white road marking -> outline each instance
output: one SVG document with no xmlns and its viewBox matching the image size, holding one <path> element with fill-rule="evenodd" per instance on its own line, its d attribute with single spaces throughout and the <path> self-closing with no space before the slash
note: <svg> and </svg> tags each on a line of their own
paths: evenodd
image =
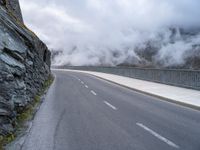
<svg viewBox="0 0 200 150">
<path fill-rule="evenodd" d="M 85 82 L 81 81 L 82 84 L 85 84 L 83 83 Z"/>
<path fill-rule="evenodd" d="M 85 88 L 88 88 L 87 84 L 86 86 L 85 84 Z"/>
<path fill-rule="evenodd" d="M 147 127 L 141 123 L 137 123 L 135 124 L 147 131 L 151 134 L 156 137 L 160 140 L 164 142 L 172 147 L 179 149 L 179 146 L 174 143 L 166 138 L 160 135 L 154 131 Z"/>
<path fill-rule="evenodd" d="M 96 96 L 97 94 L 92 90 L 91 89 L 91 93 Z"/>
<path fill-rule="evenodd" d="M 81 81 L 79 78 L 77 79 L 80 81 Z"/>
<path fill-rule="evenodd" d="M 115 110 L 117 110 L 117 108 L 108 102 L 106 101 L 103 102 L 110 107 Z"/>
</svg>

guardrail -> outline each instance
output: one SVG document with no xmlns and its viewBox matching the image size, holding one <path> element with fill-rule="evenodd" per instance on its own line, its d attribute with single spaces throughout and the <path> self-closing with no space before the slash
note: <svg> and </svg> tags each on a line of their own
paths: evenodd
<svg viewBox="0 0 200 150">
<path fill-rule="evenodd" d="M 95 67 L 79 66 L 76 67 L 72 66 L 67 66 L 63 67 L 58 67 L 61 68 L 77 70 L 94 71 L 98 72 L 109 73 L 122 76 L 139 79 L 156 82 L 171 85 L 181 87 L 189 88 L 193 89 L 200 90 L 200 71 L 198 70 L 187 70 L 177 69 L 179 70 L 173 69 L 154 69 L 144 68 L 124 67 Z"/>
</svg>

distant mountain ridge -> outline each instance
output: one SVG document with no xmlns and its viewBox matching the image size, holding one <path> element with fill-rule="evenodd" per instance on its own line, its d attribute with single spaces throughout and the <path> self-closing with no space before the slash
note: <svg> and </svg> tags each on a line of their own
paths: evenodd
<svg viewBox="0 0 200 150">
<path fill-rule="evenodd" d="M 135 46 L 134 48 L 127 47 L 122 50 L 112 50 L 111 58 L 117 60 L 122 54 L 120 52 L 125 51 L 123 52 L 134 51 L 135 56 L 127 54 L 125 59 L 121 62 L 112 64 L 105 63 L 104 59 L 97 55 L 96 57 L 100 57 L 101 62 L 97 66 L 130 66 L 146 68 L 160 68 L 187 69 L 196 70 L 200 69 L 200 29 L 191 29 L 173 28 L 169 28 L 169 36 L 166 41 L 162 34 L 157 39 L 153 39 L 146 42 L 139 46 Z M 78 49 L 78 46 L 74 46 L 71 50 L 52 50 L 52 61 L 53 65 L 64 65 L 73 66 L 74 64 L 69 62 L 67 63 L 57 63 L 65 55 L 69 56 L 65 58 L 71 58 L 71 56 L 77 56 L 73 53 L 77 53 Z M 176 63 L 172 61 L 178 61 L 181 63 Z M 90 64 L 91 66 L 95 66 L 95 64 Z M 174 48 L 177 51 L 173 51 Z M 182 54 L 181 51 L 185 51 Z M 84 64 L 83 64 L 79 66 L 84 66 Z"/>
</svg>

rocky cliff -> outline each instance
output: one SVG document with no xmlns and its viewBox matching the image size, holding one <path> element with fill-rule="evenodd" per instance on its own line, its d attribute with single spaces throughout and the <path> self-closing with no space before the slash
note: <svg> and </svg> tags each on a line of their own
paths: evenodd
<svg viewBox="0 0 200 150">
<path fill-rule="evenodd" d="M 18 0 L 0 0 L 0 134 L 3 135 L 7 134 L 12 131 L 18 108 L 22 109 L 33 100 L 33 98 L 43 85 L 44 81 L 47 80 L 50 74 L 50 52 L 44 43 L 32 32 L 24 25 Z"/>
<path fill-rule="evenodd" d="M 14 17 L 20 21 L 23 22 L 23 17 L 22 16 L 20 7 L 19 2 L 18 0 L 0 0 L 0 4 L 5 8 L 6 8 L 8 12 L 12 15 L 14 16 L 12 17 Z"/>
</svg>

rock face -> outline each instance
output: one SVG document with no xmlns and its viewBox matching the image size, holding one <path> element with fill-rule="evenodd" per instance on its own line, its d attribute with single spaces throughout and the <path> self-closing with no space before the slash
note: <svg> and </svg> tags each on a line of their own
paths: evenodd
<svg viewBox="0 0 200 150">
<path fill-rule="evenodd" d="M 11 14 L 20 21 L 23 22 L 23 17 L 22 16 L 20 7 L 19 2 L 18 0 L 0 0 L 0 4 L 6 8 L 10 13 Z"/>
<path fill-rule="evenodd" d="M 47 80 L 50 74 L 50 57 L 51 53 L 43 42 L 32 32 L 24 25 L 18 0 L 0 0 L 0 134 L 5 135 L 13 130 L 13 123 L 15 119 L 17 111 L 15 111 L 24 107 L 33 100 L 33 98 L 43 85 L 44 81 Z"/>
</svg>

